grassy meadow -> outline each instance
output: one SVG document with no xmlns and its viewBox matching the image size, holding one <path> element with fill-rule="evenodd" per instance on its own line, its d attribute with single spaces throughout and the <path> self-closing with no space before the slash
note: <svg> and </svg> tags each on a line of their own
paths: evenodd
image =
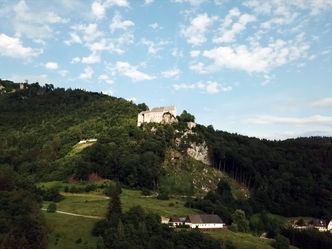
<svg viewBox="0 0 332 249">
<path fill-rule="evenodd" d="M 49 231 L 48 236 L 48 249 L 89 249 L 96 248 L 96 242 L 97 238 L 91 235 L 91 231 L 96 221 L 97 220 L 86 218 L 80 217 L 76 217 L 62 214 L 54 213 L 50 213 L 44 212 L 44 213 Z"/>
</svg>

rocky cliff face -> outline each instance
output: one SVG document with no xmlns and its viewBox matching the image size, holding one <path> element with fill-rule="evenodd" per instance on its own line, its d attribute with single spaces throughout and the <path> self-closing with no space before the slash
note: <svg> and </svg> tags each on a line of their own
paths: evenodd
<svg viewBox="0 0 332 249">
<path fill-rule="evenodd" d="M 187 148 L 187 154 L 196 160 L 200 161 L 205 164 L 210 165 L 211 165 L 211 161 L 209 159 L 208 152 L 208 148 L 205 142 L 201 143 L 203 144 L 198 144 L 194 142 L 190 144 L 189 148 Z"/>
<path fill-rule="evenodd" d="M 200 141 L 196 139 L 189 139 L 197 137 L 197 134 L 191 130 L 188 130 L 183 133 L 181 137 L 179 137 L 175 140 L 177 146 L 181 146 L 181 144 L 185 144 L 186 151 L 188 155 L 194 159 L 203 163 L 207 165 L 211 165 L 212 164 L 209 158 L 209 154 L 208 147 L 205 141 Z"/>
</svg>

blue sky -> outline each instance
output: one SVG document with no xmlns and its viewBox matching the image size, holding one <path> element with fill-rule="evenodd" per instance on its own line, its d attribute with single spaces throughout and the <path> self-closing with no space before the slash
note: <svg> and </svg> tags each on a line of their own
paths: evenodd
<svg viewBox="0 0 332 249">
<path fill-rule="evenodd" d="M 300 136 L 323 135 L 332 136 L 332 0 L 246 0 L 242 1 L 230 0 L 97 0 L 93 1 L 63 0 L 52 1 L 36 0 L 0 0 L 0 78 L 21 82 L 26 80 L 30 82 L 51 83 L 58 87 L 86 89 L 125 98 L 138 103 L 144 102 L 150 107 L 175 104 L 179 113 L 185 109 L 194 114 L 198 123 L 211 124 L 217 129 L 268 139 L 281 139 Z"/>
</svg>

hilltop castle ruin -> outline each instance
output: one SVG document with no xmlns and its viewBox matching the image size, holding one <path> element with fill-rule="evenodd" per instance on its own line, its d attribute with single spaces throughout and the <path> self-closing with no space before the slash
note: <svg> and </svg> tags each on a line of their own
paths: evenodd
<svg viewBox="0 0 332 249">
<path fill-rule="evenodd" d="M 158 107 L 147 111 L 143 111 L 138 114 L 138 117 L 137 126 L 141 126 L 144 123 L 152 123 L 150 122 L 169 124 L 167 123 L 172 123 L 177 121 L 176 116 L 176 107 L 174 106 L 171 106 L 167 107 Z"/>
</svg>

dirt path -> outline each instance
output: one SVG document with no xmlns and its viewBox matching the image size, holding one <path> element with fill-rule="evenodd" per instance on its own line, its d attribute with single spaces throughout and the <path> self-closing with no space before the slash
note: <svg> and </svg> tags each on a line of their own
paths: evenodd
<svg viewBox="0 0 332 249">
<path fill-rule="evenodd" d="M 59 210 L 57 210 L 56 213 L 58 213 L 67 215 L 81 217 L 95 219 L 103 219 L 106 217 L 96 216 L 85 215 L 73 213 L 61 211 Z M 47 209 L 43 208 L 42 209 L 43 211 L 47 211 Z"/>
<path fill-rule="evenodd" d="M 76 196 L 87 197 L 91 197 L 103 199 L 110 199 L 110 197 L 102 195 L 92 194 L 77 193 L 73 193 L 61 192 L 61 195 L 68 196 Z"/>
</svg>

